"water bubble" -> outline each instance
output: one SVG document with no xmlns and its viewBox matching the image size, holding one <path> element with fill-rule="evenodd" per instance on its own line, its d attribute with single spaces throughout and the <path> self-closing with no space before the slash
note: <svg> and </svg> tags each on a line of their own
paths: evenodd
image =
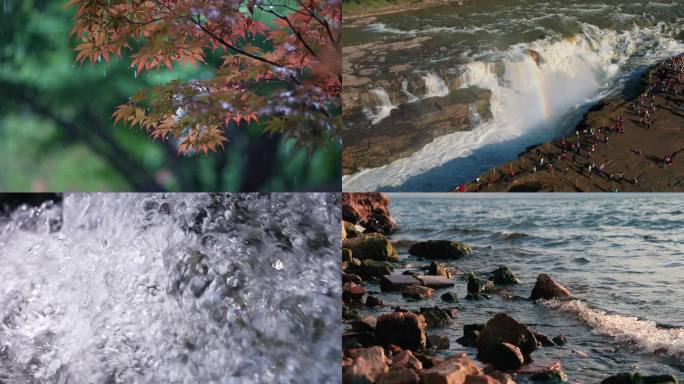
<svg viewBox="0 0 684 384">
<path fill-rule="evenodd" d="M 272 267 L 276 270 L 280 271 L 281 270 L 284 268 L 284 264 L 283 263 L 279 258 L 272 263 Z"/>
</svg>

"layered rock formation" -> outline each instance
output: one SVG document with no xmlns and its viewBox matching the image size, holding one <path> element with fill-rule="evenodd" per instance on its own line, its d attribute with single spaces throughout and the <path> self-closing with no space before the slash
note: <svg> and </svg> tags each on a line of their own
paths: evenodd
<svg viewBox="0 0 684 384">
<path fill-rule="evenodd" d="M 489 108 L 490 91 L 474 88 L 453 91 L 443 97 L 434 97 L 410 103 L 401 104 L 395 109 L 391 111 L 390 115 L 372 127 L 366 119 L 364 128 L 361 123 L 357 122 L 357 128 L 349 127 L 342 132 L 343 146 L 343 171 L 346 175 L 367 168 L 379 167 L 400 158 L 408 157 L 438 137 L 461 131 L 472 129 L 470 118 L 474 111 L 484 119 L 488 119 L 491 115 Z"/>
</svg>

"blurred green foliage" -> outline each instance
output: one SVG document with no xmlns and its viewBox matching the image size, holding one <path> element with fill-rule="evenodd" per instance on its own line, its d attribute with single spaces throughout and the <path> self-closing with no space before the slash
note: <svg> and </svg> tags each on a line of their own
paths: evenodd
<svg viewBox="0 0 684 384">
<path fill-rule="evenodd" d="M 269 191 L 310 190 L 339 190 L 341 175 L 341 142 L 332 138 L 326 147 L 317 149 L 310 154 L 304 150 L 294 148 L 294 143 L 275 136 L 262 135 L 260 124 L 232 126 L 227 133 L 230 140 L 225 151 L 189 157 L 179 156 L 173 142 L 154 142 L 142 131 L 113 125 L 111 115 L 115 107 L 139 90 L 174 79 L 204 78 L 213 76 L 212 59 L 207 66 L 178 66 L 172 71 L 164 70 L 136 75 L 125 57 L 94 66 L 74 64 L 73 42 L 67 39 L 75 11 L 65 7 L 66 1 L 3 0 L 0 16 L 0 167 L 0 191 L 110 191 L 133 190 L 230 191 L 250 190 Z"/>
</svg>

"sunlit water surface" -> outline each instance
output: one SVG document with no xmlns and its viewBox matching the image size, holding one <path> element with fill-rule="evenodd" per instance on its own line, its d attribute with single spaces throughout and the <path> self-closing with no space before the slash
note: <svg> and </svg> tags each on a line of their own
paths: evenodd
<svg viewBox="0 0 684 384">
<path fill-rule="evenodd" d="M 402 258 L 417 266 L 428 264 L 407 254 L 407 247 L 413 240 L 448 239 L 464 241 L 473 247 L 473 254 L 463 259 L 446 263 L 463 270 L 481 273 L 483 277 L 500 265 L 508 265 L 524 283 L 510 288 L 511 300 L 497 294 L 485 301 L 465 301 L 466 283 L 457 278 L 455 290 L 460 298 L 461 315 L 451 327 L 428 332 L 449 336 L 451 349 L 440 353 L 445 356 L 463 350 L 475 357 L 475 349 L 461 346 L 456 341 L 462 334 L 462 324 L 485 322 L 498 312 L 505 312 L 550 337 L 561 334 L 567 335 L 568 343 L 562 347 L 546 347 L 532 354 L 536 360 L 559 360 L 571 383 L 597 383 L 607 376 L 623 371 L 672 373 L 684 379 L 684 267 L 684 196 L 653 194 L 632 195 L 594 194 L 514 195 L 509 194 L 477 195 L 390 195 L 390 209 L 399 226 L 399 231 L 391 236 L 393 241 L 403 240 L 399 248 Z M 572 301 L 536 303 L 527 301 L 538 273 L 547 273 L 570 288 L 578 299 Z M 432 300 L 408 303 L 398 294 L 383 294 L 385 306 L 382 310 L 361 309 L 366 313 L 377 315 L 396 305 L 417 310 L 420 306 L 448 305 L 439 298 L 445 290 L 438 290 Z M 379 291 L 379 286 L 369 285 L 368 290 Z"/>
</svg>

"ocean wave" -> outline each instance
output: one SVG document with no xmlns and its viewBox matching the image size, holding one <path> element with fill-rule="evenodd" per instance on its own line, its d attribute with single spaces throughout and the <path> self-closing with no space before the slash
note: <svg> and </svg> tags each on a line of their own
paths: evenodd
<svg viewBox="0 0 684 384">
<path fill-rule="evenodd" d="M 654 321 L 640 319 L 635 316 L 627 316 L 616 314 L 610 314 L 605 311 L 589 307 L 586 303 L 580 300 L 565 301 L 556 299 L 541 301 L 541 303 L 551 309 L 558 310 L 570 314 L 592 328 L 592 333 L 611 337 L 618 342 L 634 345 L 646 353 L 663 353 L 675 356 L 684 356 L 684 329 L 672 326 L 664 327 Z"/>
</svg>

